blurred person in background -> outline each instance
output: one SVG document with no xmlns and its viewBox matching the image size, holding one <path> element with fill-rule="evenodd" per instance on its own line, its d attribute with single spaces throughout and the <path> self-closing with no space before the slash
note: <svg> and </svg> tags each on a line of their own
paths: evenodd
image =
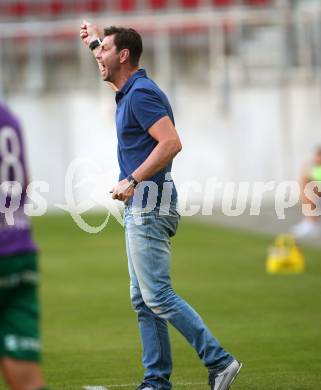
<svg viewBox="0 0 321 390">
<path fill-rule="evenodd" d="M 305 166 L 301 174 L 300 181 L 301 196 L 301 200 L 302 204 L 311 205 L 311 211 L 321 207 L 321 193 L 317 186 L 312 189 L 306 188 L 307 184 L 314 182 L 321 182 L 321 146 L 318 146 L 315 151 L 311 162 Z M 292 232 L 296 238 L 300 238 L 317 236 L 321 235 L 320 216 L 305 216 L 303 220 L 295 226 L 293 227 Z"/>
<path fill-rule="evenodd" d="M 38 275 L 37 256 L 37 249 L 32 238 L 30 224 L 24 212 L 24 207 L 26 200 L 26 191 L 28 180 L 22 135 L 19 122 L 5 106 L 0 103 L 0 242 L 0 363 L 2 374 L 10 389 L 15 390 L 45 390 L 45 384 L 39 364 L 40 352 L 39 329 Z M 12 204 L 15 210 L 10 216 Z"/>
<path fill-rule="evenodd" d="M 102 79 L 112 84 L 116 93 L 116 122 L 118 141 L 118 156 L 121 173 L 119 182 L 112 190 L 112 197 L 125 202 L 125 225 L 126 245 L 130 278 L 130 289 L 132 306 L 137 313 L 143 349 L 143 364 L 146 370 L 139 390 L 171 390 L 172 357 L 167 324 L 169 322 L 182 334 L 193 347 L 209 372 L 209 383 L 212 390 L 227 390 L 235 378 L 242 365 L 219 344 L 196 311 L 172 290 L 170 275 L 170 238 L 175 235 L 179 219 L 179 215 L 176 210 L 177 195 L 174 184 L 169 178 L 173 159 L 181 149 L 181 143 L 175 128 L 173 113 L 167 97 L 153 81 L 149 79 L 144 69 L 139 69 L 139 60 L 143 49 L 141 36 L 134 30 L 120 27 L 112 27 L 104 29 L 104 36 L 101 40 L 97 27 L 85 21 L 80 27 L 80 37 L 93 52 L 98 63 Z M 140 212 L 141 224 L 136 224 L 135 217 L 137 206 L 133 202 L 135 187 L 146 180 L 157 184 L 156 207 L 151 211 L 146 211 L 147 199 L 142 197 Z M 165 182 L 172 182 L 173 190 L 167 201 L 165 213 L 160 213 L 160 204 L 163 208 L 163 186 Z"/>
</svg>

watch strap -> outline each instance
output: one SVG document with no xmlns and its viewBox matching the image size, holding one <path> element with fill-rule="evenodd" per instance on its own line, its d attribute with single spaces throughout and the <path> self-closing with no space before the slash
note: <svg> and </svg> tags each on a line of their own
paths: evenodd
<svg viewBox="0 0 321 390">
<path fill-rule="evenodd" d="M 99 46 L 100 46 L 100 45 L 102 42 L 100 38 L 98 38 L 94 40 L 89 43 L 89 49 L 92 50 L 93 50 Z"/>
<path fill-rule="evenodd" d="M 135 188 L 138 184 L 138 182 L 136 181 L 132 175 L 129 175 L 127 178 L 127 179 L 132 187 Z"/>
</svg>

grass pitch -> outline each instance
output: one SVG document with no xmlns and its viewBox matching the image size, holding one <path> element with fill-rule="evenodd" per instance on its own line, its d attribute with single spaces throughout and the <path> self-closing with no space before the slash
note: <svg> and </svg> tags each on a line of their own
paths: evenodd
<svg viewBox="0 0 321 390">
<path fill-rule="evenodd" d="M 304 248 L 308 270 L 302 275 L 272 276 L 265 274 L 265 257 L 272 238 L 195 223 L 187 218 L 180 225 L 177 235 L 173 240 L 172 277 L 175 290 L 196 308 L 223 346 L 243 362 L 244 366 L 232 389 L 239 390 L 306 390 L 321 389 L 321 250 Z M 43 321 L 44 369 L 50 388 L 54 390 L 72 390 L 81 389 L 85 386 L 103 386 L 109 389 L 134 389 L 143 376 L 143 370 L 140 361 L 141 349 L 135 314 L 131 308 L 129 298 L 129 285 L 123 231 L 120 225 L 110 222 L 102 234 L 92 235 L 82 232 L 68 216 L 50 216 L 34 219 L 34 231 L 41 250 Z M 206 372 L 194 351 L 175 329 L 171 328 L 174 363 L 173 388 L 199 390 L 208 389 Z M 103 220 L 102 216 L 90 216 L 91 221 Z"/>
</svg>

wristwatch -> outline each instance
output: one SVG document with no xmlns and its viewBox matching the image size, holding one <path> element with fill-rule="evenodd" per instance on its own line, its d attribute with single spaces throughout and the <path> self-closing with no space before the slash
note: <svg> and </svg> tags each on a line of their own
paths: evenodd
<svg viewBox="0 0 321 390">
<path fill-rule="evenodd" d="M 132 175 L 129 175 L 127 178 L 128 182 L 129 180 L 129 185 L 134 188 L 137 188 L 135 187 L 139 184 L 138 183 L 134 178 Z"/>
<path fill-rule="evenodd" d="M 100 45 L 102 42 L 100 38 L 98 38 L 90 42 L 89 47 L 89 49 L 93 51 L 93 50 L 99 46 L 100 46 Z"/>
</svg>

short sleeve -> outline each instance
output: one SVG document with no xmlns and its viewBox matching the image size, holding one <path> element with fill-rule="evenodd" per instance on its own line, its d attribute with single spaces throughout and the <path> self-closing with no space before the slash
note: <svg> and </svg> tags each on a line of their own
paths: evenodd
<svg viewBox="0 0 321 390">
<path fill-rule="evenodd" d="M 168 115 L 168 113 L 164 103 L 162 102 L 161 97 L 152 90 L 144 89 L 138 89 L 133 92 L 131 99 L 131 105 L 133 113 L 137 121 L 142 128 L 146 131 L 161 118 Z"/>
</svg>

